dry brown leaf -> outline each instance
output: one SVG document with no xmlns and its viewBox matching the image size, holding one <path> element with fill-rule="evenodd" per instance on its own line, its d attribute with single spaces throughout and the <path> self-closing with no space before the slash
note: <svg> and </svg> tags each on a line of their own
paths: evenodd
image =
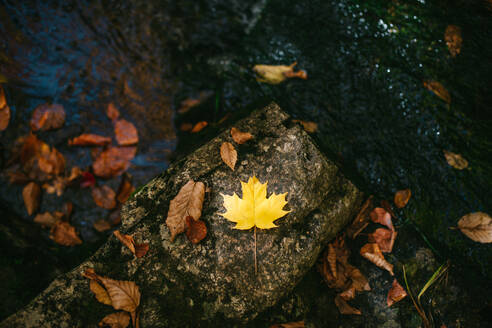
<svg viewBox="0 0 492 328">
<path fill-rule="evenodd" d="M 74 227 L 67 222 L 61 221 L 57 221 L 52 227 L 50 233 L 50 239 L 61 245 L 66 246 L 73 246 L 81 244 L 82 240 L 78 236 L 76 232 Z"/>
<path fill-rule="evenodd" d="M 61 219 L 59 216 L 56 216 L 51 213 L 47 212 L 43 213 L 39 213 L 35 216 L 34 221 L 35 222 L 45 227 L 51 228 L 52 227 Z"/>
<path fill-rule="evenodd" d="M 134 282 L 130 281 L 122 281 L 114 280 L 109 278 L 98 276 L 99 280 L 102 282 L 108 293 L 111 299 L 112 305 L 114 309 L 119 310 L 123 310 L 127 312 L 131 313 L 133 319 L 135 317 L 136 311 L 140 303 L 140 292 L 138 286 Z"/>
<path fill-rule="evenodd" d="M 449 93 L 445 87 L 440 83 L 436 81 L 432 81 L 428 80 L 430 81 L 424 81 L 423 83 L 424 87 L 425 87 L 447 103 L 450 104 L 451 102 L 451 97 Z"/>
<path fill-rule="evenodd" d="M 444 35 L 444 39 L 451 55 L 453 57 L 454 57 L 460 53 L 462 45 L 463 39 L 462 40 L 461 28 L 455 25 L 448 25 L 446 28 Z"/>
<path fill-rule="evenodd" d="M 111 143 L 111 138 L 95 134 L 83 134 L 79 136 L 68 141 L 69 146 L 103 146 L 107 145 Z"/>
<path fill-rule="evenodd" d="M 100 285 L 96 280 L 91 280 L 90 283 L 90 289 L 94 294 L 97 300 L 101 303 L 112 306 L 112 303 L 111 299 L 105 288 Z"/>
<path fill-rule="evenodd" d="M 458 222 L 458 227 L 466 236 L 475 241 L 482 243 L 492 243 L 492 219 L 487 213 L 481 212 L 474 212 L 463 216 Z"/>
<path fill-rule="evenodd" d="M 354 287 L 356 291 L 368 291 L 372 290 L 367 279 L 362 273 L 360 270 L 350 265 L 347 269 L 347 274 L 348 276 L 351 280 L 351 287 Z"/>
<path fill-rule="evenodd" d="M 328 246 L 328 250 L 326 258 L 328 262 L 332 274 L 336 279 L 337 277 L 337 263 L 336 265 L 337 259 L 337 255 L 332 243 L 331 242 Z"/>
<path fill-rule="evenodd" d="M 91 191 L 92 196 L 95 203 L 100 207 L 107 209 L 111 209 L 115 208 L 116 204 L 116 198 L 115 200 L 116 195 L 114 191 L 108 186 L 106 185 L 101 186 L 103 187 L 93 187 Z"/>
<path fill-rule="evenodd" d="M 307 79 L 307 74 L 305 71 L 301 70 L 297 72 L 294 72 L 293 69 L 297 62 L 295 62 L 289 66 L 283 65 L 254 65 L 253 70 L 257 75 L 257 81 L 260 82 L 272 84 L 278 84 L 282 82 L 288 78 L 293 78 L 295 77 L 303 79 Z"/>
<path fill-rule="evenodd" d="M 125 203 L 133 192 L 135 191 L 135 189 L 132 184 L 130 176 L 126 173 L 122 176 L 122 179 L 120 185 L 118 189 L 117 196 L 116 198 L 119 203 Z"/>
<path fill-rule="evenodd" d="M 335 298 L 335 303 L 341 314 L 349 314 L 360 315 L 362 314 L 361 311 L 351 306 L 339 295 L 338 294 Z"/>
<path fill-rule="evenodd" d="M 372 212 L 370 213 L 370 217 L 373 222 L 378 223 L 387 227 L 391 230 L 395 230 L 394 229 L 392 222 L 390 213 L 385 210 L 384 208 L 379 207 L 375 208 L 374 208 Z"/>
<path fill-rule="evenodd" d="M 134 145 L 134 144 L 138 143 L 138 133 L 133 123 L 127 121 L 123 119 L 116 120 L 114 127 L 115 137 L 119 145 L 124 146 Z"/>
<path fill-rule="evenodd" d="M 93 224 L 94 229 L 98 231 L 99 232 L 103 232 L 111 229 L 112 227 L 111 223 L 104 219 L 97 219 Z"/>
<path fill-rule="evenodd" d="M 347 301 L 355 298 L 355 291 L 356 291 L 355 287 L 351 286 L 351 287 L 347 289 L 339 294 L 341 298 L 342 298 Z"/>
<path fill-rule="evenodd" d="M 95 175 L 104 178 L 110 178 L 121 174 L 127 170 L 130 165 L 130 161 L 135 157 L 136 151 L 136 147 L 111 147 L 106 150 L 100 153 L 96 160 L 92 163 L 93 170 Z"/>
<path fill-rule="evenodd" d="M 294 123 L 298 123 L 302 125 L 305 131 L 309 133 L 313 133 L 317 131 L 318 127 L 317 128 L 317 123 L 313 122 L 305 121 L 294 119 L 291 121 Z"/>
<path fill-rule="evenodd" d="M 305 326 L 304 321 L 299 321 L 297 322 L 292 322 L 279 324 L 275 324 L 269 327 L 270 328 L 304 328 Z"/>
<path fill-rule="evenodd" d="M 109 119 L 113 121 L 114 121 L 119 118 L 120 114 L 119 111 L 113 103 L 109 103 L 107 107 L 106 113 Z"/>
<path fill-rule="evenodd" d="M 128 313 L 124 312 L 119 312 L 117 313 L 110 314 L 104 317 L 99 323 L 99 327 L 120 328 L 127 328 L 130 322 L 130 317 Z"/>
<path fill-rule="evenodd" d="M 395 278 L 389 291 L 387 297 L 387 303 L 388 307 L 389 307 L 395 303 L 398 302 L 407 296 L 407 294 L 404 288 L 398 283 L 396 279 Z"/>
<path fill-rule="evenodd" d="M 392 207 L 388 201 L 386 200 L 381 200 L 381 207 L 385 209 L 391 216 L 392 218 L 396 218 L 396 216 L 392 209 Z"/>
<path fill-rule="evenodd" d="M 394 275 L 393 270 L 393 265 L 386 261 L 379 247 L 376 243 L 367 243 L 361 248 L 360 253 L 363 257 L 367 259 L 379 267 L 384 269 L 388 271 L 391 275 Z"/>
<path fill-rule="evenodd" d="M 236 128 L 234 127 L 232 127 L 230 132 L 231 134 L 232 139 L 238 144 L 242 144 L 248 141 L 253 138 L 253 135 L 248 132 L 242 132 Z"/>
<path fill-rule="evenodd" d="M 40 169 L 46 173 L 54 175 L 59 175 L 63 173 L 65 169 L 65 160 L 62 154 L 57 151 L 53 146 L 51 149 L 47 148 L 43 148 L 38 159 L 38 164 Z"/>
<path fill-rule="evenodd" d="M 205 191 L 205 185 L 201 182 L 194 182 L 193 180 L 189 180 L 180 190 L 176 196 L 171 200 L 167 217 L 166 222 L 171 234 L 171 241 L 174 241 L 175 236 L 185 231 L 186 225 L 186 217 L 189 216 L 196 220 L 200 219 L 202 209 Z"/>
<path fill-rule="evenodd" d="M 206 226 L 204 222 L 200 220 L 194 220 L 191 216 L 187 216 L 186 219 L 186 224 L 185 233 L 188 239 L 189 240 L 194 244 L 198 243 L 205 238 L 207 234 L 207 230 Z"/>
<path fill-rule="evenodd" d="M 181 124 L 179 129 L 184 132 L 191 131 L 193 127 L 194 126 L 190 123 L 189 123 L 186 122 Z"/>
<path fill-rule="evenodd" d="M 373 196 L 371 195 L 364 203 L 361 208 L 361 209 L 356 217 L 349 227 L 347 228 L 346 232 L 349 237 L 353 239 L 369 224 L 369 213 L 372 209 L 372 202 Z"/>
<path fill-rule="evenodd" d="M 197 133 L 201 131 L 203 129 L 208 125 L 208 122 L 204 121 L 199 121 L 201 122 L 196 123 L 193 127 L 190 132 L 193 133 Z"/>
<path fill-rule="evenodd" d="M 224 163 L 228 166 L 234 171 L 234 169 L 237 159 L 237 153 L 234 147 L 231 143 L 227 142 L 223 142 L 220 148 L 220 155 Z"/>
<path fill-rule="evenodd" d="M 4 130 L 8 127 L 10 119 L 11 114 L 10 113 L 10 109 L 7 103 L 4 90 L 2 86 L 0 84 L 0 131 Z"/>
<path fill-rule="evenodd" d="M 133 254 L 138 258 L 143 257 L 147 253 L 149 249 L 149 245 L 147 243 L 137 244 L 135 242 L 132 236 L 124 234 L 122 234 L 117 230 L 116 229 L 113 233 L 124 245 L 128 247 Z"/>
<path fill-rule="evenodd" d="M 460 170 L 462 170 L 468 167 L 468 161 L 459 154 L 458 154 L 444 150 L 443 150 L 445 158 L 448 164 L 454 168 Z"/>
<path fill-rule="evenodd" d="M 369 242 L 373 243 L 377 243 L 382 253 L 390 253 L 394 244 L 395 239 L 397 235 L 397 232 L 393 230 L 389 230 L 384 228 L 377 228 L 373 233 L 368 235 L 368 238 Z"/>
<path fill-rule="evenodd" d="M 114 226 L 115 226 L 121 223 L 121 217 L 120 212 L 121 206 L 119 206 L 111 212 L 108 217 L 109 222 Z"/>
<path fill-rule="evenodd" d="M 141 244 L 135 244 L 135 256 L 138 258 L 140 258 L 146 255 L 149 249 L 149 244 L 147 243 L 143 243 Z"/>
<path fill-rule="evenodd" d="M 51 194 L 56 193 L 59 198 L 63 193 L 66 186 L 66 179 L 58 176 L 53 180 L 52 180 L 51 184 L 45 183 L 42 185 L 43 189 L 45 189 L 48 194 Z"/>
<path fill-rule="evenodd" d="M 405 190 L 400 190 L 395 193 L 394 200 L 395 205 L 399 208 L 401 208 L 405 207 L 409 200 L 411 196 L 411 190 L 409 189 L 403 189 Z"/>
<path fill-rule="evenodd" d="M 31 129 L 34 131 L 42 130 L 43 131 L 61 128 L 64 124 L 66 115 L 63 106 L 58 104 L 42 104 L 35 108 L 30 123 Z"/>
<path fill-rule="evenodd" d="M 37 183 L 33 182 L 28 183 L 23 189 L 22 193 L 24 202 L 28 215 L 31 215 L 37 211 L 40 203 L 41 189 Z"/>
</svg>

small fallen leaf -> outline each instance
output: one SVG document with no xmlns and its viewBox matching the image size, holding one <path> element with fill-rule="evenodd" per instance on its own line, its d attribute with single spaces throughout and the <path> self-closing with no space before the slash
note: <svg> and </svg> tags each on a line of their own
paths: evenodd
<svg viewBox="0 0 492 328">
<path fill-rule="evenodd" d="M 56 104 L 42 104 L 35 108 L 30 123 L 31 129 L 34 131 L 42 130 L 43 131 L 57 129 L 62 127 L 65 121 L 65 111 L 62 105 Z"/>
<path fill-rule="evenodd" d="M 315 133 L 317 130 L 317 124 L 318 123 L 305 121 L 294 119 L 293 118 L 292 122 L 301 124 L 306 132 L 311 133 Z"/>
<path fill-rule="evenodd" d="M 57 221 L 52 227 L 50 233 L 50 239 L 59 244 L 65 246 L 73 246 L 81 244 L 82 240 L 78 236 L 76 232 L 74 227 L 67 222 L 61 221 Z"/>
<path fill-rule="evenodd" d="M 194 244 L 198 243 L 205 238 L 207 234 L 207 230 L 206 226 L 204 222 L 200 220 L 194 220 L 191 216 L 187 216 L 186 219 L 186 224 L 185 233 L 188 239 L 189 240 Z"/>
<path fill-rule="evenodd" d="M 394 244 L 395 239 L 397 235 L 397 232 L 393 230 L 389 230 L 384 228 L 377 228 L 373 233 L 368 235 L 368 238 L 369 242 L 373 243 L 377 243 L 381 251 L 382 252 L 386 253 L 390 253 Z"/>
<path fill-rule="evenodd" d="M 208 125 L 208 122 L 204 121 L 199 121 L 201 122 L 196 123 L 193 127 L 190 132 L 193 133 L 197 133 L 201 131 L 203 129 Z"/>
<path fill-rule="evenodd" d="M 373 196 L 371 195 L 364 203 L 356 217 L 349 227 L 346 229 L 347 236 L 353 239 L 369 224 L 369 213 L 372 209 L 372 202 Z"/>
<path fill-rule="evenodd" d="M 234 171 L 234 169 L 237 159 L 237 153 L 234 147 L 231 143 L 227 142 L 223 142 L 220 148 L 220 155 L 224 163 L 228 166 Z"/>
<path fill-rule="evenodd" d="M 132 236 L 124 234 L 122 234 L 117 230 L 113 231 L 113 233 L 117 238 L 121 242 L 127 247 L 128 247 L 133 254 L 138 258 L 142 257 L 147 253 L 149 249 L 149 245 L 147 243 L 137 244 L 135 242 Z"/>
<path fill-rule="evenodd" d="M 116 198 L 118 202 L 122 204 L 126 202 L 130 196 L 135 190 L 131 182 L 131 180 L 130 176 L 126 173 L 124 174 L 123 174 L 121 182 L 119 187 L 118 190 Z"/>
<path fill-rule="evenodd" d="M 133 123 L 127 121 L 123 119 L 118 119 L 115 123 L 114 127 L 115 137 L 119 145 L 124 146 L 134 145 L 134 144 L 138 143 L 138 134 L 137 130 L 133 124 Z"/>
<path fill-rule="evenodd" d="M 355 287 L 351 286 L 351 287 L 347 289 L 339 294 L 341 298 L 342 298 L 347 301 L 355 298 L 355 291 L 356 291 Z"/>
<path fill-rule="evenodd" d="M 79 178 L 82 174 L 83 172 L 79 167 L 75 166 L 73 167 L 72 168 L 69 176 L 67 179 L 67 183 L 71 183 L 75 180 Z"/>
<path fill-rule="evenodd" d="M 374 208 L 370 215 L 371 220 L 376 223 L 387 226 L 390 230 L 394 230 L 394 228 L 392 222 L 390 213 L 385 210 L 384 208 L 379 207 L 375 208 Z"/>
<path fill-rule="evenodd" d="M 395 303 L 398 302 L 407 296 L 407 294 L 404 288 L 398 283 L 396 279 L 394 279 L 392 285 L 392 286 L 389 291 L 387 297 L 387 303 L 388 307 L 389 307 Z"/>
<path fill-rule="evenodd" d="M 399 208 L 401 208 L 405 207 L 409 200 L 411 196 L 411 190 L 409 189 L 403 189 L 405 190 L 400 190 L 395 193 L 394 200 L 395 205 Z"/>
<path fill-rule="evenodd" d="M 253 138 L 253 135 L 248 132 L 242 132 L 236 128 L 234 127 L 232 127 L 230 131 L 232 139 L 238 144 L 242 144 L 248 141 Z"/>
<path fill-rule="evenodd" d="M 0 84 L 0 131 L 1 131 L 5 130 L 8 126 L 10 121 L 11 112 L 10 114 L 10 108 L 7 103 L 4 90 L 2 86 Z"/>
<path fill-rule="evenodd" d="M 135 256 L 138 258 L 140 258 L 146 255 L 149 249 L 149 244 L 147 243 L 143 243 L 139 244 L 134 244 L 135 248 Z"/>
<path fill-rule="evenodd" d="M 116 195 L 114 191 L 108 186 L 106 185 L 101 186 L 103 187 L 93 187 L 91 191 L 92 196 L 95 203 L 100 207 L 107 209 L 113 209 L 116 205 L 116 198 L 115 200 Z"/>
<path fill-rule="evenodd" d="M 360 315 L 362 314 L 361 311 L 351 306 L 339 295 L 338 294 L 335 298 L 335 304 L 339 310 L 340 313 L 343 314 L 349 314 Z"/>
<path fill-rule="evenodd" d="M 120 328 L 124 328 L 128 327 L 130 320 L 130 316 L 128 313 L 124 312 L 120 312 L 116 313 L 110 314 L 106 316 L 100 321 L 98 325 L 99 327 Z"/>
<path fill-rule="evenodd" d="M 463 41 L 461 33 L 461 28 L 455 25 L 448 25 L 446 28 L 444 35 L 444 39 L 451 55 L 453 57 L 454 57 L 460 53 Z"/>
<path fill-rule="evenodd" d="M 430 81 L 424 81 L 423 83 L 424 87 L 431 91 L 432 92 L 447 103 L 450 104 L 451 102 L 451 97 L 449 93 L 445 87 L 440 83 L 436 81 L 432 81 L 428 80 Z"/>
<path fill-rule="evenodd" d="M 136 311 L 140 303 L 140 299 L 141 295 L 138 286 L 134 282 L 130 281 L 124 281 L 114 280 L 109 278 L 103 277 L 98 276 L 99 280 L 102 282 L 108 293 L 111 299 L 112 305 L 114 309 L 119 310 L 123 310 L 130 313 L 132 318 L 132 322 L 135 324 Z"/>
<path fill-rule="evenodd" d="M 297 62 L 295 62 L 289 66 L 283 65 L 254 65 L 253 70 L 257 75 L 257 81 L 260 82 L 272 84 L 278 84 L 284 81 L 288 78 L 292 78 L 295 77 L 303 79 L 307 79 L 307 73 L 303 70 L 296 72 L 292 71 Z"/>
<path fill-rule="evenodd" d="M 53 215 L 52 213 L 46 212 L 44 213 L 39 213 L 35 216 L 34 221 L 34 222 L 39 224 L 43 226 L 44 227 L 52 228 L 61 218 L 58 216 Z"/>
<path fill-rule="evenodd" d="M 68 141 L 69 146 L 103 146 L 107 145 L 111 143 L 111 138 L 95 134 L 83 134 L 79 136 Z"/>
<path fill-rule="evenodd" d="M 111 229 L 112 227 L 111 223 L 104 219 L 97 219 L 93 224 L 94 229 L 98 231 L 99 232 L 103 232 Z"/>
<path fill-rule="evenodd" d="M 388 201 L 386 200 L 381 200 L 381 207 L 385 209 L 391 216 L 392 218 L 396 218 L 396 216 L 392 209 L 392 207 Z"/>
<path fill-rule="evenodd" d="M 463 216 L 458 222 L 458 227 L 464 235 L 477 242 L 484 243 L 492 243 L 492 219 L 487 213 L 481 212 L 474 212 Z"/>
<path fill-rule="evenodd" d="M 189 123 L 186 122 L 181 124 L 179 129 L 184 132 L 191 131 L 193 129 L 193 125 L 190 123 Z"/>
<path fill-rule="evenodd" d="M 40 202 L 41 190 L 39 186 L 39 185 L 34 182 L 30 182 L 30 183 L 26 185 L 23 189 L 22 193 L 24 202 L 28 215 L 31 215 L 37 211 L 39 207 Z"/>
<path fill-rule="evenodd" d="M 92 163 L 93 170 L 95 175 L 104 178 L 110 178 L 121 174 L 127 170 L 130 166 L 130 162 L 135 156 L 137 149 L 136 147 L 111 147 L 106 150 L 100 153 L 96 160 Z"/>
<path fill-rule="evenodd" d="M 332 243 L 331 242 L 328 246 L 328 252 L 326 258 L 328 262 L 331 272 L 334 278 L 338 277 L 337 276 L 337 255 Z"/>
<path fill-rule="evenodd" d="M 360 270 L 350 265 L 347 269 L 348 273 L 347 274 L 350 279 L 351 279 L 351 286 L 355 288 L 356 291 L 368 291 L 372 290 L 367 279 L 362 273 Z"/>
<path fill-rule="evenodd" d="M 107 107 L 106 113 L 109 119 L 113 121 L 114 121 L 119 118 L 120 114 L 119 110 L 116 107 L 113 103 L 109 103 Z"/>
<path fill-rule="evenodd" d="M 96 182 L 96 180 L 93 174 L 89 172 L 82 172 L 81 177 L 82 175 L 82 178 L 80 182 L 80 187 L 82 188 L 86 188 L 94 186 Z"/>
<path fill-rule="evenodd" d="M 394 275 L 393 270 L 393 265 L 386 261 L 377 243 L 367 243 L 361 248 L 360 253 L 363 257 L 367 259 L 379 267 L 384 269 L 388 271 L 392 276 Z"/>
<path fill-rule="evenodd" d="M 212 92 L 208 92 L 204 91 L 205 92 L 200 92 L 198 98 L 189 98 L 184 100 L 180 103 L 180 107 L 177 111 L 178 113 L 183 114 L 189 111 L 191 108 L 196 106 L 200 104 L 212 95 Z"/>
<path fill-rule="evenodd" d="M 71 215 L 73 210 L 73 206 L 72 202 L 68 201 L 69 202 L 64 203 L 62 207 L 62 211 L 63 215 L 67 218 L 67 220 L 69 219 Z"/>
<path fill-rule="evenodd" d="M 186 226 L 186 217 L 190 216 L 197 221 L 201 216 L 202 209 L 205 191 L 205 185 L 201 182 L 194 182 L 193 180 L 189 180 L 180 190 L 178 193 L 170 202 L 168 214 L 166 220 L 166 224 L 171 232 L 171 243 L 178 234 L 185 232 Z"/>
<path fill-rule="evenodd" d="M 97 300 L 101 303 L 112 306 L 112 303 L 111 299 L 105 288 L 100 285 L 96 280 L 91 280 L 90 283 L 90 289 L 94 294 Z"/>
<path fill-rule="evenodd" d="M 275 324 L 269 327 L 270 328 L 304 328 L 305 326 L 304 321 L 299 321 L 297 322 L 292 322 L 279 324 Z"/>
<path fill-rule="evenodd" d="M 119 206 L 111 212 L 107 218 L 110 223 L 114 226 L 115 226 L 121 223 L 121 219 L 120 212 L 121 207 Z"/>
<path fill-rule="evenodd" d="M 459 154 L 458 154 L 444 150 L 443 150 L 445 158 L 448 164 L 454 168 L 460 170 L 462 170 L 468 167 L 468 161 Z"/>
<path fill-rule="evenodd" d="M 51 183 L 51 184 L 46 183 L 42 186 L 46 191 L 49 195 L 50 194 L 56 193 L 59 198 L 63 193 L 66 186 L 66 181 L 64 178 L 57 176 Z"/>
</svg>

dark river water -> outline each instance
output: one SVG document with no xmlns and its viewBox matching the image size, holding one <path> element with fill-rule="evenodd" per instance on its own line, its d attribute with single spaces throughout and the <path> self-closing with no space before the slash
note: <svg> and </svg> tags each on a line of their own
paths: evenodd
<svg viewBox="0 0 492 328">
<path fill-rule="evenodd" d="M 322 150 L 366 193 L 391 201 L 396 190 L 410 188 L 413 194 L 409 205 L 398 213 L 397 225 L 411 225 L 424 237 L 441 261 L 449 259 L 466 264 L 492 278 L 492 252 L 489 245 L 473 242 L 452 228 L 464 214 L 480 211 L 492 214 L 492 140 L 490 130 L 492 115 L 492 10 L 482 1 L 390 1 L 386 0 L 296 1 L 291 0 L 197 1 L 4 1 L 0 1 L 0 76 L 12 113 L 11 127 L 0 133 L 3 156 L 1 164 L 5 165 L 15 139 L 29 132 L 29 120 L 35 107 L 44 102 L 62 103 L 67 113 L 67 121 L 61 130 L 39 134 L 41 138 L 65 154 L 68 166 L 89 167 L 91 160 L 89 149 L 67 147 L 67 139 L 83 133 L 112 134 L 112 126 L 105 114 L 107 103 L 114 102 L 124 117 L 135 124 L 139 132 L 138 153 L 129 171 L 136 186 L 141 185 L 168 167 L 169 163 L 210 138 L 222 127 L 220 120 L 227 114 L 273 100 L 295 118 L 318 123 L 318 130 L 313 135 Z M 96 207 L 87 191 L 67 190 L 63 196 L 45 195 L 41 211 L 53 211 L 64 201 L 73 200 L 75 207 L 73 221 L 86 243 L 100 243 L 104 236 L 91 228 L 93 221 L 107 214 L 106 210 Z M 288 65 L 294 62 L 309 75 L 307 80 L 292 79 L 278 85 L 258 83 L 251 68 L 256 64 Z M 0 202 L 27 220 L 19 186 L 1 184 Z M 461 27 L 463 42 L 460 53 L 453 58 L 446 45 L 443 33 L 449 24 Z M 452 100 L 448 104 L 423 86 L 423 81 L 439 81 L 449 92 Z M 447 164 L 442 150 L 460 154 L 470 162 L 468 169 L 458 170 Z M 176 113 L 182 100 L 199 97 L 200 93 L 207 95 L 206 101 L 184 114 Z M 195 123 L 204 120 L 210 125 L 197 135 L 179 131 L 181 123 Z M 104 182 L 117 189 L 119 178 Z"/>
</svg>

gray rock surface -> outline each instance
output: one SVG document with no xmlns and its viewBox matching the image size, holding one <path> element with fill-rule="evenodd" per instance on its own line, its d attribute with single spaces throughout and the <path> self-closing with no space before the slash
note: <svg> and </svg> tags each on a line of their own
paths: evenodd
<svg viewBox="0 0 492 328">
<path fill-rule="evenodd" d="M 162 327 L 213 326 L 225 322 L 230 326 L 247 322 L 276 303 L 291 291 L 313 265 L 326 242 L 333 237 L 352 219 L 359 207 L 362 195 L 317 148 L 310 137 L 297 125 L 292 124 L 288 116 L 274 103 L 233 124 L 238 129 L 252 133 L 255 138 L 240 146 L 233 142 L 228 129 L 193 153 L 176 163 L 137 192 L 126 204 L 122 213 L 123 224 L 121 232 L 133 235 L 136 241 L 150 243 L 150 251 L 145 257 L 137 259 L 112 236 L 92 257 L 75 269 L 57 279 L 27 306 L 1 323 L 0 327 L 94 327 L 104 315 L 114 312 L 111 307 L 98 303 L 90 291 L 88 281 L 80 275 L 87 268 L 94 268 L 97 273 L 114 279 L 135 281 L 141 290 L 141 327 Z M 245 231 L 231 229 L 235 225 L 218 214 L 225 211 L 221 194 L 237 193 L 242 196 L 240 181 L 245 181 L 254 174 L 263 183 L 268 180 L 268 194 L 288 192 L 287 199 L 290 213 L 276 221 L 278 228 L 257 231 L 258 274 L 254 272 L 254 247 L 253 230 Z M 198 245 L 192 244 L 181 234 L 171 244 L 169 231 L 165 223 L 170 201 L 189 179 L 204 182 L 210 190 L 205 197 L 202 218 L 208 229 L 208 236 Z M 219 153 L 220 144 L 225 141 L 233 143 L 238 152 L 238 160 L 234 172 L 222 162 Z"/>
</svg>

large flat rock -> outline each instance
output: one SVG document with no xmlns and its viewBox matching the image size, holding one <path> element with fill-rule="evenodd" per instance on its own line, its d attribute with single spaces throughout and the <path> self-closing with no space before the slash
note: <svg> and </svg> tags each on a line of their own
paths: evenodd
<svg viewBox="0 0 492 328">
<path fill-rule="evenodd" d="M 98 303 L 89 289 L 89 283 L 80 273 L 91 266 L 98 273 L 115 279 L 135 281 L 141 290 L 141 327 L 177 327 L 214 326 L 226 322 L 230 325 L 246 323 L 271 306 L 293 289 L 315 262 L 321 250 L 353 217 L 359 206 L 362 195 L 317 148 L 312 139 L 297 125 L 291 123 L 288 115 L 274 103 L 235 123 L 238 129 L 252 133 L 255 138 L 240 146 L 233 142 L 228 129 L 151 181 L 134 195 L 124 207 L 122 232 L 133 235 L 137 242 L 149 242 L 151 251 L 144 257 L 136 260 L 113 236 L 88 260 L 72 271 L 58 278 L 26 307 L 3 322 L 0 327 L 94 327 L 103 316 L 114 311 L 111 307 Z M 245 231 L 232 229 L 235 224 L 226 220 L 219 214 L 225 212 L 222 195 L 236 193 L 242 196 L 240 181 L 247 181 L 253 174 L 263 183 L 268 181 L 268 194 L 288 192 L 287 199 L 290 213 L 276 221 L 278 228 L 257 231 L 257 249 L 258 273 L 254 269 L 254 247 L 253 230 Z M 182 233 L 171 243 L 169 230 L 165 223 L 170 201 L 189 179 L 203 182 L 211 190 L 206 193 L 202 217 L 208 228 L 208 236 L 198 245 L 191 244 Z M 220 145 L 225 141 L 233 143 L 238 152 L 238 160 L 234 172 L 222 162 L 219 152 Z"/>
</svg>

